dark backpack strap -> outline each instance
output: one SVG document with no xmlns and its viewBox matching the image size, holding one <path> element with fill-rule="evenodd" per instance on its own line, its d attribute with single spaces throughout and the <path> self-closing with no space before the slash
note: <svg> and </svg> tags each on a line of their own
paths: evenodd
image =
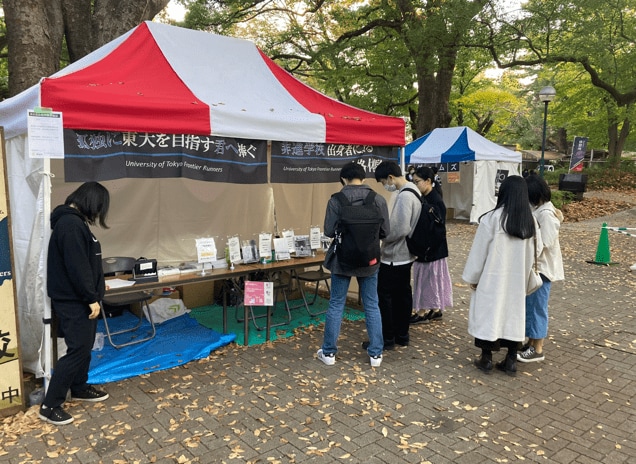
<svg viewBox="0 0 636 464">
<path fill-rule="evenodd" d="M 336 199 L 341 205 L 342 206 L 347 206 L 351 205 L 351 203 L 345 194 L 341 191 L 340 191 L 336 193 L 331 196 Z"/>
<path fill-rule="evenodd" d="M 366 195 L 364 202 L 365 205 L 370 205 L 374 203 L 376 195 L 376 192 L 372 190 Z"/>
<path fill-rule="evenodd" d="M 408 191 L 412 193 L 421 201 L 422 196 L 420 193 L 413 189 L 409 187 L 405 187 L 400 193 L 404 191 Z"/>
</svg>

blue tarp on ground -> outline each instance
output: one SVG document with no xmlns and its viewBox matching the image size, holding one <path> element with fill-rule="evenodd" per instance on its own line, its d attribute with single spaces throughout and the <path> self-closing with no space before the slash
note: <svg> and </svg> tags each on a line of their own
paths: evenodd
<svg viewBox="0 0 636 464">
<path fill-rule="evenodd" d="M 100 384 L 117 381 L 160 370 L 169 369 L 197 359 L 205 358 L 214 350 L 235 340 L 235 333 L 222 334 L 214 330 L 204 327 L 187 314 L 156 325 L 156 336 L 148 341 L 116 349 L 111 346 L 107 339 L 104 340 L 104 348 L 100 351 L 93 351 L 89 374 L 89 384 Z M 137 319 L 133 314 L 126 312 L 121 316 L 108 319 L 111 332 L 134 326 Z M 151 329 L 150 325 L 145 319 L 137 332 L 143 338 Z M 113 338 L 116 344 L 130 339 L 130 334 L 121 334 Z M 98 322 L 98 332 L 105 333 L 103 321 Z"/>
</svg>

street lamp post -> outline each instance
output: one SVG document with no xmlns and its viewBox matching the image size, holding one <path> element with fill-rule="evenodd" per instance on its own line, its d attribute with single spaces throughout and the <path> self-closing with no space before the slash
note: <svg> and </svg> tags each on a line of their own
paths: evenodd
<svg viewBox="0 0 636 464">
<path fill-rule="evenodd" d="M 556 94 L 556 90 L 551 86 L 546 86 L 540 90 L 539 97 L 540 101 L 544 102 L 544 113 L 543 128 L 542 143 L 541 156 L 539 168 L 540 177 L 544 177 L 545 157 L 546 134 L 547 124 L 548 104 L 555 98 Z"/>
</svg>

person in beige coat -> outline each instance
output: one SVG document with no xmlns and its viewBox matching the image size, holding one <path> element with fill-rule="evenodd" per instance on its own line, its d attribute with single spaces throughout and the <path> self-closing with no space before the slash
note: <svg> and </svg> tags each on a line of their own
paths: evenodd
<svg viewBox="0 0 636 464">
<path fill-rule="evenodd" d="M 482 215 L 462 276 L 463 280 L 471 285 L 472 291 L 469 312 L 468 331 L 475 339 L 475 345 L 482 350 L 480 359 L 475 360 L 475 366 L 487 374 L 493 370 L 492 351 L 499 351 L 502 346 L 508 348 L 506 359 L 496 364 L 496 368 L 512 376 L 516 375 L 517 351 L 525 337 L 525 305 L 526 289 L 534 261 L 535 246 L 534 241 L 536 236 L 538 251 L 542 248 L 540 233 L 531 212 L 525 180 L 519 176 L 510 176 L 501 183 L 495 209 Z"/>
<path fill-rule="evenodd" d="M 543 350 L 543 342 L 547 335 L 548 327 L 548 303 L 552 282 L 564 280 L 564 273 L 562 257 L 559 239 L 559 231 L 564 215 L 551 203 L 551 191 L 545 180 L 534 173 L 526 178 L 529 200 L 533 208 L 533 214 L 539 225 L 544 246 L 537 262 L 539 272 L 544 284 L 536 291 L 526 297 L 526 337 L 528 337 L 528 343 L 517 356 L 518 361 L 525 363 L 543 361 L 545 357 Z"/>
</svg>

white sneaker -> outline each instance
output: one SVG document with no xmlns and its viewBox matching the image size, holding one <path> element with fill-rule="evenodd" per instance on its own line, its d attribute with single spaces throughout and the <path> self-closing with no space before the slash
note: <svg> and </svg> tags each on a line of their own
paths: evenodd
<svg viewBox="0 0 636 464">
<path fill-rule="evenodd" d="M 322 349 L 317 350 L 317 358 L 323 362 L 325 364 L 329 366 L 333 366 L 335 363 L 335 354 L 324 354 Z"/>
<path fill-rule="evenodd" d="M 371 367 L 378 367 L 381 365 L 382 361 L 382 355 L 378 355 L 380 356 L 370 356 L 370 361 Z"/>
</svg>

